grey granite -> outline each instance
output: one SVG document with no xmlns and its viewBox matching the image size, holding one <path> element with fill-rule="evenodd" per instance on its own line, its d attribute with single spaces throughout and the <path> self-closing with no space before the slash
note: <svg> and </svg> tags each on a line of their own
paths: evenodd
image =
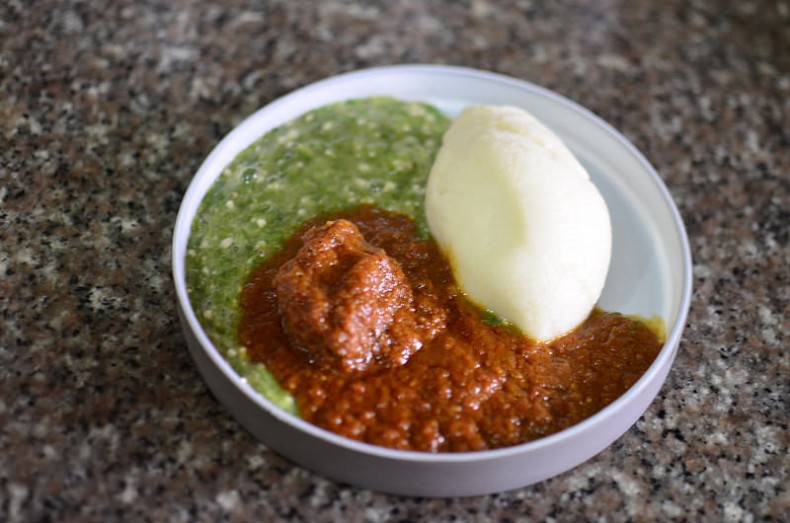
<svg viewBox="0 0 790 523">
<path fill-rule="evenodd" d="M 261 521 L 283 519 L 311 521 L 506 521 L 647 520 L 752 521 L 790 519 L 788 428 L 790 293 L 790 4 L 785 1 L 484 1 L 213 1 L 194 0 L 106 1 L 6 0 L 0 3 L 0 521 Z M 291 464 L 257 442 L 236 423 L 208 391 L 190 359 L 178 327 L 170 274 L 170 239 L 179 202 L 196 168 L 220 138 L 244 117 L 281 94 L 328 75 L 369 66 L 406 62 L 449 63 L 496 71 L 541 84 L 583 104 L 620 129 L 654 164 L 677 202 L 688 229 L 694 256 L 694 300 L 677 360 L 658 398 L 630 431 L 594 459 L 554 479 L 512 492 L 465 499 L 400 498 L 337 484 Z"/>
</svg>

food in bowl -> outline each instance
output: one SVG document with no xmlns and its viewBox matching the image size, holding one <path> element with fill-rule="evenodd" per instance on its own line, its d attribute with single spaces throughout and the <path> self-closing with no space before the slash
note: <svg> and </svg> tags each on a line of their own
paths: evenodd
<svg viewBox="0 0 790 523">
<path fill-rule="evenodd" d="M 578 329 L 547 341 L 534 341 L 512 324 L 472 303 L 455 280 L 451 264 L 430 235 L 424 208 L 426 182 L 450 119 L 426 104 L 375 97 L 334 104 L 310 112 L 274 130 L 240 154 L 208 192 L 195 219 L 187 254 L 187 278 L 192 302 L 211 338 L 237 370 L 273 402 L 313 423 L 348 437 L 387 447 L 435 452 L 476 450 L 514 445 L 561 430 L 597 412 L 629 388 L 652 362 L 662 342 L 645 324 L 623 316 L 594 310 Z"/>
<path fill-rule="evenodd" d="M 513 106 L 493 105 L 474 105 L 462 111 L 447 132 L 428 179 L 426 199 L 426 211 L 431 232 L 451 260 L 454 272 L 467 295 L 482 306 L 513 323 L 526 335 L 539 340 L 548 341 L 568 332 L 586 319 L 601 294 L 610 262 L 612 237 L 610 219 L 606 204 L 584 168 L 556 135 L 525 110 Z"/>
</svg>

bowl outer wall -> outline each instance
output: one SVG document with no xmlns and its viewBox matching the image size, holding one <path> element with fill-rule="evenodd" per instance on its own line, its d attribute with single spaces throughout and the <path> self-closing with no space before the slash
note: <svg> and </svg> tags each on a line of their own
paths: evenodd
<svg viewBox="0 0 790 523">
<path fill-rule="evenodd" d="M 321 81 L 291 93 L 256 112 L 235 129 L 212 151 L 190 185 L 179 213 L 173 244 L 173 265 L 181 323 L 194 361 L 214 394 L 248 430 L 268 446 L 296 462 L 323 475 L 366 488 L 400 494 L 427 496 L 462 496 L 504 491 L 544 480 L 584 462 L 611 444 L 639 418 L 658 392 L 674 359 L 690 301 L 690 256 L 684 227 L 665 187 L 641 154 L 610 126 L 576 104 L 532 84 L 491 73 L 446 66 L 394 66 L 349 73 Z M 521 106 L 525 92 L 545 103 L 527 107 L 536 117 L 546 120 L 559 108 L 580 114 L 581 123 L 617 142 L 620 159 L 636 162 L 648 176 L 635 188 L 618 184 L 618 191 L 633 192 L 653 191 L 665 226 L 646 231 L 662 238 L 671 257 L 657 268 L 664 281 L 656 288 L 670 294 L 657 304 L 669 328 L 667 342 L 653 365 L 625 395 L 594 416 L 570 428 L 543 439 L 510 448 L 459 454 L 433 454 L 397 451 L 351 441 L 318 428 L 284 412 L 256 392 L 238 376 L 210 342 L 189 304 L 184 275 L 184 257 L 191 222 L 200 200 L 213 183 L 221 168 L 264 132 L 309 110 L 339 100 L 381 94 L 426 101 L 453 115 L 468 103 L 510 103 Z M 568 144 L 577 155 L 585 146 L 574 142 Z M 657 210 L 641 208 L 641 221 Z M 565 139 L 563 129 L 552 128 Z"/>
</svg>

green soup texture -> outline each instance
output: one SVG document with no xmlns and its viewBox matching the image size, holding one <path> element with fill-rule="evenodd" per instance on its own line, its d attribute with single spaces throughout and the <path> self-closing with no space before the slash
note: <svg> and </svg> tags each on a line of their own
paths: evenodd
<svg viewBox="0 0 790 523">
<path fill-rule="evenodd" d="M 450 120 L 437 109 L 425 103 L 401 101 L 386 96 L 340 102 L 315 109 L 267 133 L 239 154 L 223 171 L 202 201 L 192 225 L 186 260 L 187 283 L 192 305 L 210 339 L 231 364 L 253 387 L 286 410 L 296 412 L 295 403 L 262 365 L 249 361 L 237 338 L 240 290 L 251 271 L 267 257 L 279 250 L 283 243 L 302 223 L 316 215 L 367 203 L 411 216 L 416 222 L 422 235 L 428 235 L 424 209 L 425 186 L 432 164 Z"/>
</svg>

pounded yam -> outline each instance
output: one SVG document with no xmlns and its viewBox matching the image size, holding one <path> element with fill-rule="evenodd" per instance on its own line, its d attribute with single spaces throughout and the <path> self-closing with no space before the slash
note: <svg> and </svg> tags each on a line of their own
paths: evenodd
<svg viewBox="0 0 790 523">
<path fill-rule="evenodd" d="M 600 296 L 606 277 L 611 255 L 611 224 L 606 204 L 584 168 L 556 135 L 526 111 L 516 107 L 483 105 L 466 108 L 447 131 L 428 180 L 426 199 L 427 218 L 431 232 L 451 261 L 456 278 L 470 299 L 520 328 L 527 335 L 540 340 L 549 340 L 570 331 L 587 317 Z"/>
</svg>

